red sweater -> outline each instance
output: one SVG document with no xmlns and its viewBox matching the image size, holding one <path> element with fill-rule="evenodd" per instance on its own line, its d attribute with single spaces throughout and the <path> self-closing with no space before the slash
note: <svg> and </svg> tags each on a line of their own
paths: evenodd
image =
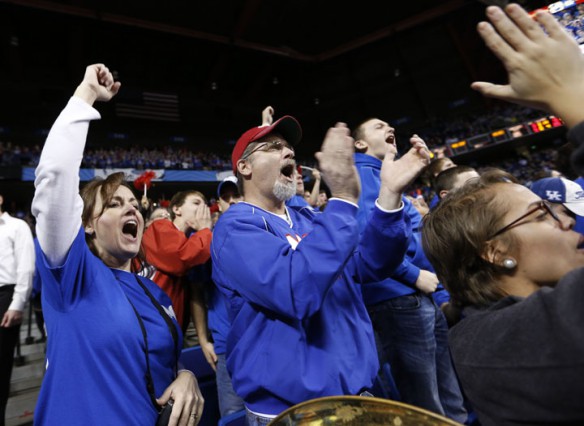
<svg viewBox="0 0 584 426">
<path fill-rule="evenodd" d="M 191 267 L 207 262 L 210 257 L 210 247 L 212 236 L 211 230 L 205 228 L 188 237 L 169 220 L 160 219 L 155 221 L 145 230 L 142 241 L 142 247 L 148 264 L 155 267 L 156 271 L 150 278 L 165 291 L 172 301 L 174 310 L 178 321 L 184 331 L 188 323 L 189 312 L 186 285 L 183 281 L 183 277 Z"/>
</svg>

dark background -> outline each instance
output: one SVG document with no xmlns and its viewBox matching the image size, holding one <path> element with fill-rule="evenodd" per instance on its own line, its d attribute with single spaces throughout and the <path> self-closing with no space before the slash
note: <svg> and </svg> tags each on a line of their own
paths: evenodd
<svg viewBox="0 0 584 426">
<path fill-rule="evenodd" d="M 494 104 L 468 88 L 473 80 L 505 82 L 505 74 L 498 60 L 485 48 L 475 29 L 478 22 L 484 19 L 485 2 L 473 0 L 360 1 L 276 0 L 209 1 L 191 0 L 169 1 L 148 0 L 114 1 L 80 0 L 63 1 L 47 0 L 0 1 L 0 140 L 41 145 L 48 129 L 83 76 L 86 64 L 103 62 L 114 72 L 122 83 L 121 93 L 109 104 L 96 105 L 104 118 L 90 129 L 89 146 L 169 145 L 208 152 L 229 153 L 237 137 L 251 126 L 260 124 L 260 111 L 267 105 L 273 105 L 277 117 L 288 113 L 298 118 L 304 129 L 304 141 L 298 149 L 299 157 L 312 158 L 327 128 L 340 120 L 352 126 L 364 118 L 377 116 L 395 125 L 402 145 L 417 128 L 444 120 L 480 114 Z M 176 98 L 176 115 L 171 122 L 156 116 L 144 119 L 121 117 L 118 105 L 139 101 L 142 91 L 166 94 Z M 541 1 L 520 1 L 529 10 L 546 4 Z"/>
</svg>

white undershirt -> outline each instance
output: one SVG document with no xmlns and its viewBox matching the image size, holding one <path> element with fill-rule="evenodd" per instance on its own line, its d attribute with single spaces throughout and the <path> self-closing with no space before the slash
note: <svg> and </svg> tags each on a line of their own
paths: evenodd
<svg viewBox="0 0 584 426">
<path fill-rule="evenodd" d="M 81 216 L 83 208 L 83 202 L 79 194 L 79 171 L 81 163 L 90 121 L 100 119 L 100 114 L 91 106 L 80 98 L 72 97 L 53 125 L 45 143 L 35 174 L 35 193 L 31 209 L 37 221 L 36 229 L 38 241 L 51 267 L 61 266 L 81 226 Z"/>
</svg>

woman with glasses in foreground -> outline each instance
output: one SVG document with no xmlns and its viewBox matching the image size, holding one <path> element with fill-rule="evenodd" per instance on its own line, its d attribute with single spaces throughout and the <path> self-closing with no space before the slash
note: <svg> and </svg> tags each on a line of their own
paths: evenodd
<svg viewBox="0 0 584 426">
<path fill-rule="evenodd" d="M 510 182 L 487 182 L 482 178 L 445 197 L 435 211 L 425 217 L 423 236 L 424 249 L 438 276 L 450 293 L 452 302 L 462 308 L 462 320 L 451 328 L 449 337 L 452 356 L 463 390 L 477 413 L 482 425 L 541 425 L 584 424 L 584 272 L 584 238 L 572 230 L 574 220 L 561 211 L 555 212 L 536 195 L 524 187 Z M 552 112 L 562 118 L 569 129 L 568 137 L 576 146 L 571 160 L 578 174 L 584 173 L 584 58 L 577 44 L 548 12 L 537 12 L 533 18 L 517 5 L 511 4 L 502 9 L 492 6 L 487 8 L 488 22 L 481 22 L 477 29 L 488 46 L 505 66 L 510 81 L 506 84 L 475 82 L 471 86 L 486 96 Z"/>
<path fill-rule="evenodd" d="M 449 339 L 453 360 L 464 391 L 478 415 L 482 425 L 504 425 L 527 420 L 529 425 L 538 420 L 548 424 L 561 424 L 562 419 L 583 420 L 584 370 L 584 342 L 581 338 L 584 324 L 584 285 L 579 278 L 582 271 L 570 272 L 584 266 L 584 236 L 573 231 L 574 219 L 563 212 L 555 213 L 548 203 L 521 185 L 505 182 L 485 182 L 480 178 L 449 195 L 425 218 L 423 236 L 424 248 L 439 277 L 450 293 L 452 301 L 462 308 L 462 319 L 450 330 Z"/>
</svg>

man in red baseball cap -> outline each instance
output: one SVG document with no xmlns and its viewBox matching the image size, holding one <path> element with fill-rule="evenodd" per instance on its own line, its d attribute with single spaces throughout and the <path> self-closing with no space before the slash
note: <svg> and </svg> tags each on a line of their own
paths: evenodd
<svg viewBox="0 0 584 426">
<path fill-rule="evenodd" d="M 356 219 L 360 186 L 353 160 L 353 141 L 346 126 L 341 122 L 327 132 L 320 151 L 316 155 L 323 178 L 333 196 L 322 214 L 306 208 L 286 207 L 285 201 L 296 193 L 294 145 L 301 139 L 301 127 L 293 117 L 285 116 L 270 124 L 250 129 L 238 139 L 232 155 L 233 166 L 244 201 L 231 206 L 218 222 L 214 231 L 212 245 L 213 279 L 226 297 L 231 324 L 226 343 L 227 366 L 236 392 L 244 399 L 250 425 L 264 424 L 282 411 L 302 401 L 325 396 L 359 394 L 372 386 L 378 367 L 378 362 L 372 327 L 357 284 L 377 280 L 389 271 L 393 271 L 402 261 L 411 229 L 403 214 L 401 193 L 428 161 L 424 147 L 418 145 L 396 162 L 393 155 L 387 155 L 381 174 L 382 182 L 376 209 L 371 215 L 370 226 L 360 235 Z"/>
<path fill-rule="evenodd" d="M 249 129 L 239 138 L 232 153 L 232 163 L 234 175 L 237 171 L 237 163 L 242 157 L 247 147 L 251 144 L 258 141 L 268 135 L 274 133 L 279 134 L 290 146 L 294 146 L 298 144 L 302 137 L 302 130 L 300 125 L 296 119 L 290 116 L 283 116 L 275 122 L 269 125 L 263 125 Z"/>
</svg>

